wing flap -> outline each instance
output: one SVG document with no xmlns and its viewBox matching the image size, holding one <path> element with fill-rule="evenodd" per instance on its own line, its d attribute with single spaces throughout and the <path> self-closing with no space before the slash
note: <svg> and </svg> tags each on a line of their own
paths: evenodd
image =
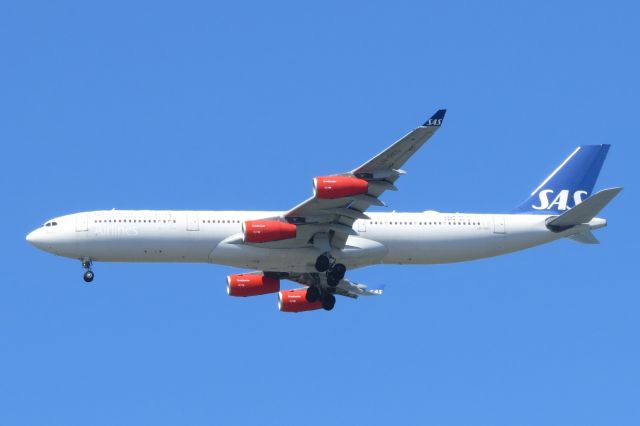
<svg viewBox="0 0 640 426">
<path fill-rule="evenodd" d="M 375 287 L 371 287 L 361 283 L 356 283 L 344 278 L 343 278 L 335 288 L 335 294 L 356 299 L 360 296 L 375 296 L 382 295 L 384 291 L 384 286 Z M 283 273 L 274 273 L 278 276 L 305 286 L 316 286 L 323 287 L 323 281 L 320 274 L 316 273 L 293 274 Z"/>
</svg>

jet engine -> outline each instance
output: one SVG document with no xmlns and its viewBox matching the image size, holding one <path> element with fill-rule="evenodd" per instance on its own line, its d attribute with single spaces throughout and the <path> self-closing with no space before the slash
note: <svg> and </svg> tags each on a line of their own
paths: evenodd
<svg viewBox="0 0 640 426">
<path fill-rule="evenodd" d="M 317 199 L 333 199 L 359 195 L 366 194 L 368 190 L 368 181 L 354 177 L 344 176 L 327 176 L 323 177 L 318 177 L 314 178 L 313 182 L 314 192 Z"/>
<path fill-rule="evenodd" d="M 313 302 L 308 302 L 306 298 L 307 289 L 296 289 L 292 290 L 284 290 L 279 292 L 278 299 L 278 307 L 281 312 L 300 312 L 321 309 L 323 304 L 320 300 Z"/>
<path fill-rule="evenodd" d="M 243 297 L 260 295 L 278 292 L 280 289 L 280 279 L 272 277 L 268 277 L 260 274 L 236 274 L 227 277 L 227 295 Z"/>
<path fill-rule="evenodd" d="M 249 243 L 262 243 L 282 240 L 286 239 L 295 238 L 297 232 L 296 225 L 284 222 L 277 221 L 256 220 L 252 221 L 245 221 L 243 224 L 243 232 L 244 242 Z"/>
</svg>

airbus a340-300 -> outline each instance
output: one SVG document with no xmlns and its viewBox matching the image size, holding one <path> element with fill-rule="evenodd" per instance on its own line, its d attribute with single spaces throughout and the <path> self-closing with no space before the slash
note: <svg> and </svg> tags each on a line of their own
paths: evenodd
<svg viewBox="0 0 640 426">
<path fill-rule="evenodd" d="M 382 294 L 382 289 L 354 282 L 344 276 L 348 270 L 378 264 L 430 264 L 458 262 L 501 255 L 565 238 L 591 245 L 598 242 L 592 231 L 606 226 L 606 219 L 595 217 L 623 188 L 610 188 L 591 194 L 610 145 L 587 145 L 577 147 L 530 195 L 524 202 L 508 214 L 443 213 L 432 211 L 409 213 L 366 212 L 370 206 L 385 206 L 380 197 L 384 192 L 397 190 L 396 181 L 405 173 L 401 168 L 443 124 L 445 110 L 439 110 L 423 124 L 368 161 L 346 173 L 313 178 L 313 196 L 287 211 L 183 211 L 111 210 L 84 212 L 53 218 L 27 236 L 28 242 L 49 253 L 80 260 L 85 270 L 83 279 L 89 283 L 94 279 L 93 262 L 206 262 L 253 270 L 227 277 L 227 293 L 232 296 L 254 296 L 277 292 L 279 309 L 288 313 L 319 309 L 332 310 L 336 301 L 336 295 L 354 298 Z M 289 280 L 302 285 L 294 290 L 280 290 L 281 280 Z"/>
</svg>

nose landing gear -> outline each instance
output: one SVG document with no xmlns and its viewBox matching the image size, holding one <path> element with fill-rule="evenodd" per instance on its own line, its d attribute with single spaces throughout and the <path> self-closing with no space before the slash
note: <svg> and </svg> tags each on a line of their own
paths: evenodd
<svg viewBox="0 0 640 426">
<path fill-rule="evenodd" d="M 82 260 L 82 266 L 85 270 L 84 275 L 83 273 L 83 278 L 86 283 L 89 283 L 93 281 L 94 277 L 94 273 L 91 269 L 92 264 L 91 259 L 85 258 L 83 259 Z"/>
</svg>

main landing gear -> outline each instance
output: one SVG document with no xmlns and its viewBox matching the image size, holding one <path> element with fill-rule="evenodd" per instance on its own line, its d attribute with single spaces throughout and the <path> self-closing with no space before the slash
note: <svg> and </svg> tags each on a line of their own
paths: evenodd
<svg viewBox="0 0 640 426">
<path fill-rule="evenodd" d="M 306 295 L 306 299 L 309 303 L 313 303 L 315 302 L 320 298 L 321 294 L 320 289 L 316 286 L 310 286 L 307 290 Z"/>
<path fill-rule="evenodd" d="M 329 311 L 333 309 L 335 305 L 336 300 L 334 294 L 328 289 L 322 292 L 319 287 L 315 286 L 311 286 L 307 289 L 306 296 L 306 300 L 311 303 L 317 302 L 319 300 L 321 301 L 323 309 Z"/>
<path fill-rule="evenodd" d="M 91 260 L 87 258 L 83 258 L 85 259 L 82 259 L 82 266 L 85 270 L 83 277 L 84 281 L 88 283 L 92 282 L 94 278 L 94 273 L 91 268 L 92 264 Z"/>
<path fill-rule="evenodd" d="M 330 293 L 326 293 L 322 298 L 322 305 L 323 309 L 327 311 L 331 311 L 334 308 L 336 300 L 334 295 Z"/>
<path fill-rule="evenodd" d="M 344 277 L 346 272 L 346 268 L 344 264 L 339 263 L 335 263 L 335 259 L 334 259 L 327 254 L 321 254 L 317 259 L 315 263 L 315 267 L 318 272 L 326 272 L 327 284 L 331 287 L 336 287 L 339 283 Z"/>
<path fill-rule="evenodd" d="M 341 263 L 336 263 L 335 259 L 327 252 L 317 257 L 315 264 L 315 269 L 320 273 L 325 273 L 327 287 L 323 287 L 316 285 L 311 286 L 307 289 L 306 296 L 306 300 L 311 303 L 321 301 L 323 309 L 329 311 L 334 308 L 336 301 L 334 293 L 336 288 L 345 275 L 346 271 L 345 265 Z"/>
</svg>

